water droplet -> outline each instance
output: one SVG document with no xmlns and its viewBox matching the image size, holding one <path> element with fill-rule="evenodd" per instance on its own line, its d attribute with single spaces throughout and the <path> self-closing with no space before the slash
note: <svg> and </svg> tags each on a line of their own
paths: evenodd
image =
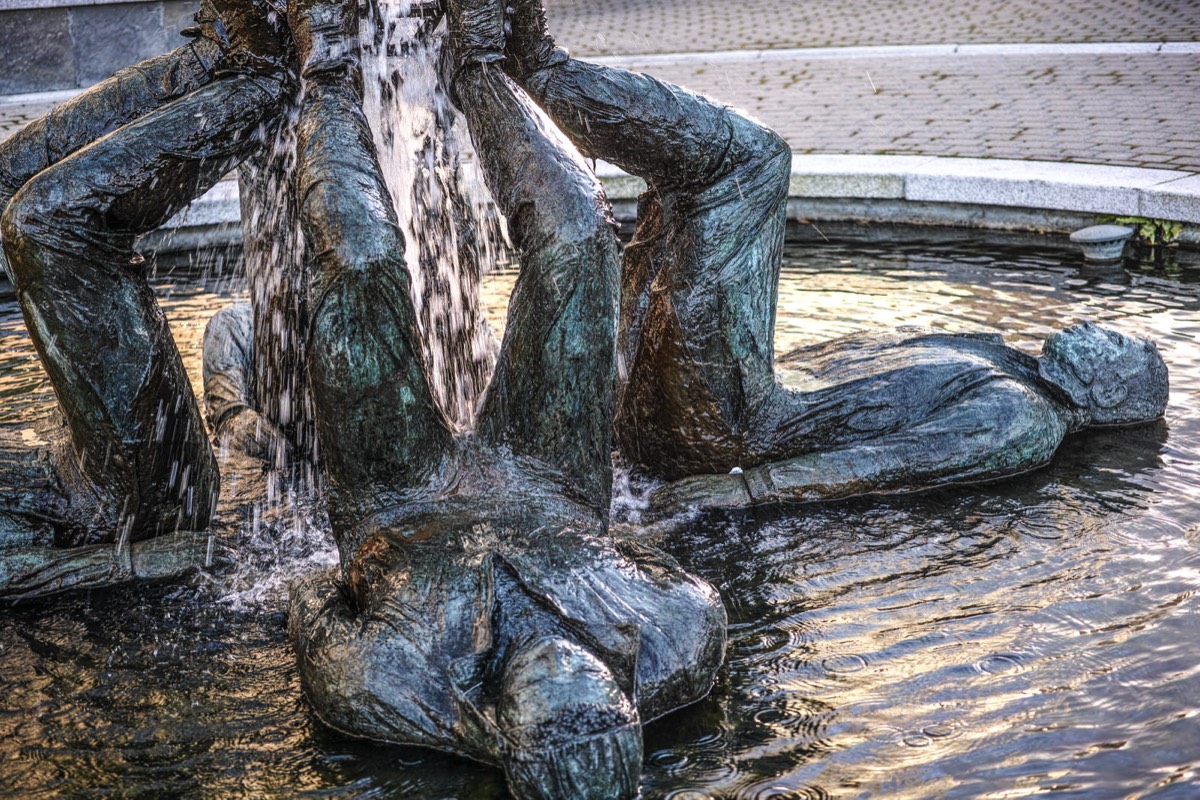
<svg viewBox="0 0 1200 800">
<path fill-rule="evenodd" d="M 821 661 L 822 667 L 828 672 L 835 674 L 849 674 L 859 672 L 866 669 L 868 663 L 863 656 L 855 654 L 840 654 L 825 657 Z"/>
<path fill-rule="evenodd" d="M 668 770 L 677 770 L 683 768 L 689 761 L 688 757 L 684 754 L 674 750 L 660 750 L 650 755 L 647 761 L 655 766 Z"/>
<path fill-rule="evenodd" d="M 760 657 L 765 654 L 774 653 L 789 644 L 789 637 L 784 631 L 774 628 L 770 628 L 750 633 L 736 639 L 732 644 L 732 648 L 738 656 Z"/>
<path fill-rule="evenodd" d="M 977 671 L 989 674 L 996 675 L 1022 671 L 1022 665 L 1019 657 L 1011 654 L 995 654 L 975 662 L 974 667 Z"/>
</svg>

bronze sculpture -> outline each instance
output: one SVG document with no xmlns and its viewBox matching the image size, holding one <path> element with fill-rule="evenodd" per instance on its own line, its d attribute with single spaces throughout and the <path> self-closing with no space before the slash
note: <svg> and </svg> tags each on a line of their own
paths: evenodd
<svg viewBox="0 0 1200 800">
<path fill-rule="evenodd" d="M 213 0 L 202 7 L 191 43 L 117 74 L 13 135 L 0 146 L 0 230 L 7 264 L 32 339 L 53 386 L 68 429 L 52 463 L 26 491 L 37 495 L 58 551 L 47 556 L 57 567 L 38 570 L 39 548 L 27 549 L 5 561 L 10 594 L 36 594 L 160 573 L 161 569 L 139 570 L 137 555 L 142 541 L 170 536 L 184 564 L 193 565 L 194 538 L 183 534 L 205 530 L 218 496 L 219 479 L 204 425 L 174 344 L 134 250 L 136 236 L 157 227 L 255 149 L 257 129 L 272 116 L 289 90 L 287 35 L 267 6 L 241 0 Z M 14 528 L 29 523 L 20 500 L 6 498 Z"/>
<path fill-rule="evenodd" d="M 77 475 L 55 501 L 55 547 L 12 549 L 0 568 L 0 595 L 35 594 L 128 578 L 171 573 L 196 557 L 188 532 L 205 528 L 217 495 L 216 467 L 174 347 L 132 258 L 132 242 L 256 147 L 251 134 L 288 94 L 292 38 L 303 80 L 296 188 L 309 249 L 307 365 L 342 568 L 294 586 L 290 626 L 306 694 L 325 722 L 355 735 L 436 747 L 502 765 L 521 796 L 627 796 L 635 792 L 641 757 L 640 723 L 705 695 L 714 680 L 724 646 L 724 611 L 714 590 L 659 552 L 614 536 L 608 529 L 612 440 L 638 469 L 671 481 L 652 498 L 659 513 L 897 490 L 1009 474 L 1043 463 L 1071 429 L 1155 418 L 1166 403 L 1166 370 L 1152 345 L 1084 325 L 1052 338 L 1040 362 L 987 337 L 916 333 L 851 337 L 795 352 L 782 363 L 801 374 L 784 386 L 775 381 L 772 338 L 791 151 L 777 135 L 734 111 L 653 78 L 575 61 L 553 44 L 538 0 L 450 0 L 446 81 L 466 117 L 490 186 L 513 231 L 522 265 L 503 346 L 474 431 L 456 436 L 433 398 L 421 352 L 400 236 L 361 110 L 354 5 L 344 2 L 293 2 L 287 27 L 266 6 L 214 1 L 195 44 L 82 100 L 0 147 L 0 174 L 9 186 L 2 235 L 26 318 L 70 426 Z M 254 330 L 244 310 L 215 318 L 204 347 L 209 422 L 261 456 L 261 419 L 247 387 Z M 646 178 L 637 231 L 621 262 L 602 191 L 574 148 Z M 110 357 L 90 360 L 98 340 Z M 547 125 L 534 100 L 567 137 Z"/>
<path fill-rule="evenodd" d="M 887 334 L 863 334 L 793 351 L 780 359 L 784 383 L 775 388 L 771 423 L 759 430 L 773 432 L 756 440 L 746 467 L 705 475 L 691 475 L 661 487 L 650 497 L 653 510 L 663 515 L 694 508 L 738 508 L 782 502 L 809 502 L 870 493 L 904 492 L 950 483 L 1003 478 L 1047 464 L 1066 436 L 1088 427 L 1143 422 L 1161 417 L 1167 401 L 1167 368 L 1153 343 L 1084 322 L 1049 337 L 1037 359 L 1004 344 L 1000 335 L 942 333 L 917 329 Z"/>
<path fill-rule="evenodd" d="M 616 433 L 624 458 L 651 477 L 672 481 L 650 497 L 655 512 L 666 515 L 694 508 L 733 508 L 777 502 L 808 501 L 998 477 L 1032 469 L 1048 461 L 1066 434 L 1091 425 L 1127 424 L 1160 417 L 1167 401 L 1167 370 L 1154 345 L 1085 323 L 1052 336 L 1038 362 L 990 336 L 863 335 L 799 350 L 781 359 L 784 381 L 776 380 L 773 346 L 778 274 L 784 238 L 791 152 L 781 137 L 724 106 L 649 77 L 588 64 L 555 47 L 537 2 L 516 2 L 507 68 L 584 154 L 610 161 L 647 180 L 648 190 L 639 200 L 637 230 L 622 263 L 621 357 L 626 375 L 618 406 Z"/>
<path fill-rule="evenodd" d="M 531 797 L 623 797 L 635 794 L 641 761 L 640 722 L 706 695 L 723 657 L 726 618 L 716 591 L 653 550 L 615 541 L 608 531 L 617 311 L 618 244 L 599 183 L 493 63 L 503 53 L 502 8 L 490 2 L 449 2 L 451 89 L 467 119 L 489 185 L 507 219 L 523 265 L 498 363 L 473 432 L 456 438 L 434 402 L 420 355 L 403 243 L 384 189 L 359 103 L 351 41 L 357 28 L 352 4 L 297 2 L 289 12 L 305 80 L 299 131 L 299 195 L 313 265 L 309 367 L 319 435 L 330 480 L 330 516 L 343 568 L 293 587 L 290 627 L 306 693 L 323 720 L 359 736 L 437 747 L 503 765 L 516 794 Z"/>
</svg>

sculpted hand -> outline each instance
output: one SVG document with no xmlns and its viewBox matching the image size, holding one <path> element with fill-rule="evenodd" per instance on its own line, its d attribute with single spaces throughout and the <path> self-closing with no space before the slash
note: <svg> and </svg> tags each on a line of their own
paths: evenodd
<svg viewBox="0 0 1200 800">
<path fill-rule="evenodd" d="M 564 49 L 557 47 L 548 29 L 544 7 L 541 0 L 509 0 L 508 10 L 511 30 L 506 43 L 506 53 L 505 69 L 516 81 L 521 82 L 537 71 L 566 61 L 570 58 Z"/>
<path fill-rule="evenodd" d="M 741 474 L 722 475 L 704 475 L 689 477 L 666 485 L 653 492 L 649 497 L 651 517 L 668 517 L 691 510 L 737 509 L 750 507 L 753 503 Z"/>
</svg>

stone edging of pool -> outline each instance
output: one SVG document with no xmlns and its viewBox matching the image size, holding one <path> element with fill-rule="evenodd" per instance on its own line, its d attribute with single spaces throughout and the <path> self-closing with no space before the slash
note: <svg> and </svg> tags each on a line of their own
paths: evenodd
<svg viewBox="0 0 1200 800">
<path fill-rule="evenodd" d="M 1095 221 L 1102 214 L 1184 222 L 1183 243 L 1200 246 L 1200 173 L 1072 163 L 914 156 L 822 154 L 794 154 L 788 208 L 790 219 L 804 222 L 853 221 L 962 227 L 1064 234 Z M 601 164 L 598 171 L 620 217 L 633 216 L 623 205 L 635 201 L 643 183 L 613 167 Z"/>
<path fill-rule="evenodd" d="M 856 222 L 940 226 L 1062 235 L 1095 222 L 1100 215 L 1140 217 L 1185 223 L 1181 243 L 1200 247 L 1200 173 L 1072 163 L 914 156 L 822 154 L 794 155 L 788 205 L 789 218 L 799 223 Z M 223 181 L 149 237 L 145 247 L 176 251 L 238 243 L 239 202 L 236 181 Z M 596 168 L 618 218 L 632 221 L 644 182 L 602 161 Z"/>
</svg>

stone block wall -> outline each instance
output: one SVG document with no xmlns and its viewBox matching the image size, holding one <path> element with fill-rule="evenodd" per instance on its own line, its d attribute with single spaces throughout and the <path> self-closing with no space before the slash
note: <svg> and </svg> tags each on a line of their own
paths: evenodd
<svg viewBox="0 0 1200 800">
<path fill-rule="evenodd" d="M 56 91 L 85 88 L 123 67 L 172 49 L 185 41 L 177 32 L 191 24 L 198 5 L 197 0 L 154 0 L 150 2 L 126 2 L 118 0 L 0 0 L 0 95 Z"/>
</svg>

